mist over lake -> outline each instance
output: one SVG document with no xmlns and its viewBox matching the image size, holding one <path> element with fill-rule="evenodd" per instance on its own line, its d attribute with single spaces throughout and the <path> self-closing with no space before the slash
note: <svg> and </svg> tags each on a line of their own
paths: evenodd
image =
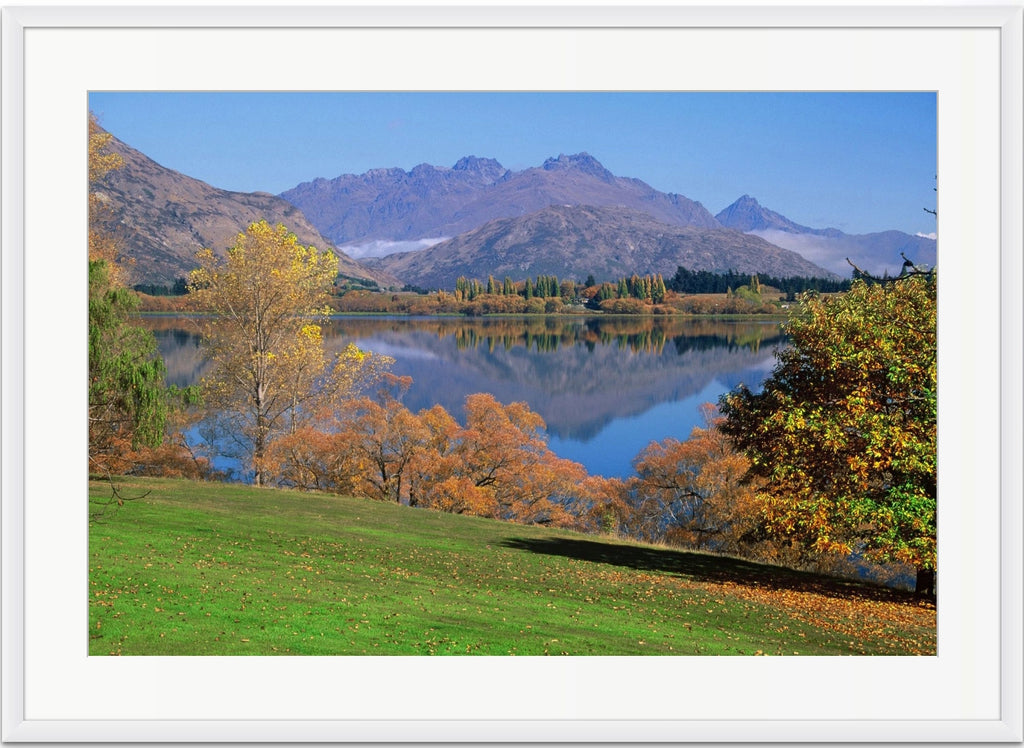
<svg viewBox="0 0 1024 748">
<path fill-rule="evenodd" d="M 622 477 L 632 473 L 631 461 L 648 443 L 671 437 L 684 439 L 701 420 L 697 409 L 742 382 L 756 389 L 774 366 L 774 352 L 787 341 L 778 320 L 723 320 L 639 317 L 413 318 L 407 317 L 333 317 L 324 324 L 325 347 L 338 352 L 349 342 L 395 359 L 391 372 L 414 379 L 403 401 L 413 412 L 439 404 L 461 421 L 466 394 L 489 391 L 502 403 L 524 401 L 546 421 L 551 447 L 558 455 L 582 463 L 591 474 Z M 198 335 L 188 317 L 147 317 L 142 323 L 153 331 L 167 366 L 169 383 L 182 386 L 198 382 L 204 371 Z"/>
</svg>

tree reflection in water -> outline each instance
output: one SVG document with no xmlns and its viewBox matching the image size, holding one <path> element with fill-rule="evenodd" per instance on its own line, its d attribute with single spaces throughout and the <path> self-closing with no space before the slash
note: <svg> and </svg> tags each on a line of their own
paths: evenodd
<svg viewBox="0 0 1024 748">
<path fill-rule="evenodd" d="M 698 422 L 697 408 L 742 382 L 756 389 L 772 368 L 775 350 L 787 340 L 777 320 L 734 320 L 673 317 L 484 317 L 483 318 L 335 317 L 324 328 L 325 345 L 339 352 L 348 342 L 395 357 L 394 374 L 412 376 L 413 384 L 403 400 L 413 412 L 439 403 L 460 420 L 466 394 L 489 391 L 501 402 L 525 401 L 545 419 L 553 450 L 561 455 L 583 463 L 592 474 L 617 475 L 628 474 L 630 461 L 648 442 L 672 436 L 684 439 Z M 196 382 L 204 372 L 196 335 L 187 317 L 157 317 L 144 320 L 156 336 L 168 368 L 168 381 L 181 386 Z"/>
</svg>

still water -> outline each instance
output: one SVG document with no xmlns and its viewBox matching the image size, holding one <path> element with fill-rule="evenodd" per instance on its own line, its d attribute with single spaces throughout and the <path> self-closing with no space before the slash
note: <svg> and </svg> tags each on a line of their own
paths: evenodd
<svg viewBox="0 0 1024 748">
<path fill-rule="evenodd" d="M 699 408 L 741 383 L 757 389 L 775 364 L 774 352 L 787 341 L 779 322 L 635 317 L 486 318 L 334 317 L 323 328 L 327 348 L 338 352 L 348 343 L 395 358 L 392 373 L 411 376 L 414 382 L 403 400 L 413 412 L 439 404 L 462 421 L 464 397 L 475 392 L 491 392 L 500 402 L 524 401 L 546 421 L 551 449 L 561 456 L 582 463 L 591 474 L 622 477 L 632 474 L 631 460 L 649 443 L 671 437 L 685 439 L 700 421 Z M 198 337 L 189 319 L 181 317 L 155 317 L 143 321 L 156 336 L 167 365 L 169 382 L 181 386 L 197 383 L 204 370 Z"/>
</svg>

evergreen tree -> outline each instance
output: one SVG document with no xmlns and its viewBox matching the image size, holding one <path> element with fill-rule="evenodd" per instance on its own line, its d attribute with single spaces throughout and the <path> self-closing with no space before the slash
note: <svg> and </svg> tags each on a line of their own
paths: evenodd
<svg viewBox="0 0 1024 748">
<path fill-rule="evenodd" d="M 662 275 L 659 273 L 655 278 L 652 290 L 652 300 L 655 304 L 659 304 L 664 301 L 667 291 Z"/>
</svg>

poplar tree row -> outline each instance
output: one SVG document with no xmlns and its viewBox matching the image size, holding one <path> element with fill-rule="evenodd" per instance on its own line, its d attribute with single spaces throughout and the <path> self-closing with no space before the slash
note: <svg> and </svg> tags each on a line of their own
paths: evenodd
<svg viewBox="0 0 1024 748">
<path fill-rule="evenodd" d="M 577 285 L 572 279 L 560 282 L 556 275 L 539 275 L 534 279 L 528 279 L 518 284 L 506 276 L 502 282 L 498 282 L 493 276 L 489 276 L 486 285 L 480 281 L 461 276 L 455 281 L 455 296 L 458 301 L 472 301 L 484 294 L 502 296 L 518 295 L 527 299 L 536 298 L 574 298 L 577 293 Z M 602 283 L 596 297 L 598 301 L 621 298 L 632 298 L 651 302 L 656 304 L 664 301 L 667 291 L 667 286 L 661 274 L 649 274 L 641 277 L 635 274 L 628 278 L 622 276 L 616 284 Z M 596 285 L 591 276 L 588 280 L 588 287 Z"/>
<path fill-rule="evenodd" d="M 596 297 L 599 302 L 611 299 L 620 299 L 631 298 L 658 304 L 663 302 L 667 292 L 666 285 L 661 274 L 640 276 L 634 275 L 629 278 L 620 278 L 617 284 L 605 283 L 601 286 Z"/>
<path fill-rule="evenodd" d="M 564 297 L 571 298 L 575 295 L 575 283 L 571 280 L 560 283 L 556 275 L 538 275 L 535 280 L 527 279 L 520 285 L 507 276 L 499 283 L 493 276 L 489 276 L 486 285 L 478 280 L 461 276 L 455 281 L 455 298 L 460 301 L 472 301 L 484 294 L 499 296 L 521 296 L 527 299 Z"/>
</svg>

